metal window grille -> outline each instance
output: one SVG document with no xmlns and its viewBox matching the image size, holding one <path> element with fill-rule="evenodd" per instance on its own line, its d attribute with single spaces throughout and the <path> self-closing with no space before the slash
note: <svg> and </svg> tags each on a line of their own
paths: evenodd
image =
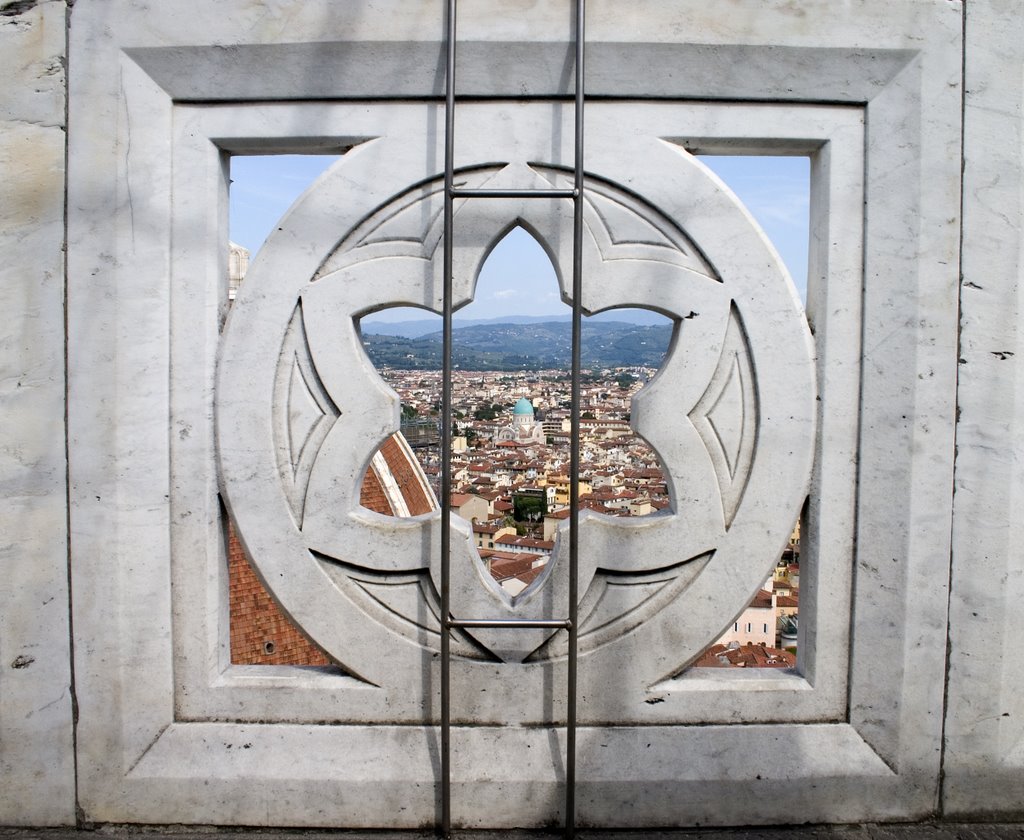
<svg viewBox="0 0 1024 840">
<path fill-rule="evenodd" d="M 443 231 L 443 359 L 441 455 L 441 496 L 442 500 L 441 555 L 441 834 L 449 838 L 451 831 L 451 630 L 458 628 L 500 627 L 509 629 L 546 627 L 564 629 L 568 632 L 565 786 L 565 835 L 571 838 L 575 832 L 578 624 L 578 510 L 580 455 L 580 372 L 583 208 L 585 0 L 575 0 L 574 180 L 572 189 L 522 190 L 456 189 L 454 179 L 457 0 L 447 0 L 446 45 L 445 153 Z M 565 199 L 573 201 L 571 400 L 569 556 L 569 592 L 566 618 L 535 620 L 479 618 L 453 618 L 450 594 L 450 557 L 451 531 L 448 507 L 452 486 L 451 463 L 452 431 L 452 296 L 454 203 L 455 199 L 524 198 Z"/>
</svg>

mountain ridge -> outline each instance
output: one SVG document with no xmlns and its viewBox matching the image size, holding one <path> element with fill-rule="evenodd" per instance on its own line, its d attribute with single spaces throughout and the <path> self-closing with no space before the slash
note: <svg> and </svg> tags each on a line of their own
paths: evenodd
<svg viewBox="0 0 1024 840">
<path fill-rule="evenodd" d="M 440 330 L 440 316 L 391 322 L 376 320 L 371 314 L 360 320 L 360 327 L 363 334 L 388 335 L 415 338 Z M 666 325 L 669 319 L 658 313 L 648 310 L 632 309 L 606 310 L 585 318 L 584 323 L 617 322 L 647 326 Z M 453 329 L 480 325 L 499 324 L 565 323 L 571 322 L 571 312 L 556 315 L 508 315 L 489 318 L 471 318 L 453 317 Z"/>
<path fill-rule="evenodd" d="M 563 320 L 535 320 L 524 323 L 515 323 L 502 320 L 453 327 L 453 366 L 460 369 L 505 371 L 568 368 L 571 362 L 571 323 Z M 672 324 L 642 325 L 621 321 L 595 321 L 587 318 L 581 326 L 581 365 L 586 368 L 631 367 L 659 367 L 670 344 L 673 328 Z M 375 366 L 414 369 L 441 369 L 442 335 L 440 329 L 414 337 L 365 332 L 362 337 L 364 347 Z"/>
</svg>

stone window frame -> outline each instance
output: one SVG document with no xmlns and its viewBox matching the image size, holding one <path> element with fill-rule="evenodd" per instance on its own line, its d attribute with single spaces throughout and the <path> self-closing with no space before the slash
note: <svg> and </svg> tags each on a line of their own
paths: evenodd
<svg viewBox="0 0 1024 840">
<path fill-rule="evenodd" d="M 227 565 L 223 555 L 223 516 L 218 499 L 214 429 L 206 420 L 212 413 L 213 373 L 226 299 L 224 266 L 217 256 L 225 250 L 228 156 L 257 148 L 263 153 L 314 153 L 347 147 L 383 128 L 399 106 L 374 101 L 354 108 L 346 104 L 177 106 L 173 163 L 180 175 L 173 187 L 176 203 L 206 208 L 205 213 L 181 213 L 172 237 L 191 246 L 172 255 L 172 298 L 171 369 L 193 372 L 172 386 L 172 427 L 189 431 L 171 438 L 171 460 L 181 469 L 171 497 L 172 516 L 176 709 L 184 719 L 320 721 L 323 717 L 322 691 L 336 696 L 338 719 L 394 723 L 408 721 L 384 695 L 378 698 L 362 683 L 332 669 L 231 665 L 226 608 Z M 652 687 L 648 695 L 659 702 L 643 707 L 631 723 L 751 723 L 841 720 L 846 708 L 854 514 L 856 426 L 845 411 L 820 416 L 821 434 L 832 442 L 828 452 L 818 451 L 810 501 L 812 521 L 804 557 L 816 557 L 820 533 L 827 534 L 827 557 L 806 564 L 801 672 L 696 669 Z M 825 297 L 840 315 L 819 318 L 819 381 L 824 405 L 856 405 L 858 399 L 860 284 L 863 244 L 859 221 L 863 200 L 863 112 L 847 107 L 656 103 L 643 107 L 652 130 L 671 137 L 671 127 L 682 125 L 699 129 L 675 141 L 700 153 L 770 152 L 807 155 L 812 161 L 813 240 L 830 245 L 815 248 L 809 266 L 828 280 L 809 282 L 810 308 L 822 310 Z M 290 136 L 286 127 L 298 121 L 320 139 Z M 715 704 L 705 702 L 709 691 L 717 692 Z M 817 210 L 826 205 L 833 209 L 827 216 Z M 816 649 L 838 652 L 818 657 Z"/>
<path fill-rule="evenodd" d="M 71 37 L 68 297 L 71 542 L 81 806 L 96 821 L 229 822 L 356 826 L 421 824 L 435 815 L 430 732 L 420 727 L 325 726 L 189 721 L 177 714 L 171 554 L 191 547 L 174 543 L 171 518 L 189 513 L 169 504 L 175 478 L 170 471 L 172 441 L 189 429 L 167 429 L 174 379 L 167 332 L 176 298 L 166 286 L 146 288 L 147 277 L 171 277 L 171 220 L 188 209 L 172 203 L 175 103 L 437 95 L 437 74 L 408 70 L 436 68 L 438 44 L 304 43 L 222 48 L 246 14 L 241 4 L 223 3 L 206 30 L 165 11 L 78 7 Z M 907 5 L 904 25 L 894 35 L 886 13 L 837 24 L 830 4 L 811 5 L 822 42 L 769 25 L 764 44 L 708 45 L 616 45 L 607 33 L 592 46 L 590 92 L 605 96 L 827 103 L 865 108 L 867 122 L 863 345 L 854 609 L 846 724 L 615 727 L 582 731 L 582 749 L 598 740 L 621 760 L 581 764 L 579 806 L 584 825 L 631 825 L 787 821 L 798 807 L 803 820 L 851 821 L 922 816 L 937 805 L 944 665 L 955 383 L 959 141 L 960 17 L 955 4 L 921 2 Z M 501 743 L 515 772 L 489 781 L 456 776 L 456 817 L 471 825 L 522 824 L 524 798 L 558 785 L 546 734 L 531 729 Z M 565 45 L 538 41 L 530 68 L 530 92 L 560 94 Z M 496 60 L 492 43 L 464 52 L 484 91 L 495 95 L 513 75 Z M 490 726 L 464 731 L 459 756 L 485 764 L 500 733 Z M 315 57 L 320 71 L 303 79 L 282 71 Z M 638 764 L 637 741 L 653 741 L 658 760 Z M 459 817 L 459 794 L 488 808 Z M 188 33 L 207 32 L 209 46 L 195 46 Z M 723 757 L 714 766 L 689 759 L 713 754 Z M 751 767 L 762 760 L 767 776 L 755 781 Z M 384 65 L 391 73 L 341 72 Z M 373 760 L 382 748 L 402 763 Z M 756 746 L 763 739 L 776 747 L 771 755 Z"/>
</svg>

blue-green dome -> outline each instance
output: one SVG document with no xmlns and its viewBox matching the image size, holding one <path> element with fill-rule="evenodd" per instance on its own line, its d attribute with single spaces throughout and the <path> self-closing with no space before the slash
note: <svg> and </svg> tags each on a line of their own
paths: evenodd
<svg viewBox="0 0 1024 840">
<path fill-rule="evenodd" d="M 530 401 L 525 398 L 520 398 L 515 405 L 513 412 L 514 416 L 518 416 L 527 415 L 532 417 L 534 414 L 534 408 Z"/>
</svg>

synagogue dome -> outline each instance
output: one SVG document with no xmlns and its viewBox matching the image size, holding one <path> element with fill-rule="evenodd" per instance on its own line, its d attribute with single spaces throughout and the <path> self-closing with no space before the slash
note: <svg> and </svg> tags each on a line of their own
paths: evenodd
<svg viewBox="0 0 1024 840">
<path fill-rule="evenodd" d="M 531 402 L 522 396 L 514 406 L 513 413 L 514 416 L 522 416 L 524 415 L 532 417 L 534 416 L 534 408 Z"/>
</svg>

